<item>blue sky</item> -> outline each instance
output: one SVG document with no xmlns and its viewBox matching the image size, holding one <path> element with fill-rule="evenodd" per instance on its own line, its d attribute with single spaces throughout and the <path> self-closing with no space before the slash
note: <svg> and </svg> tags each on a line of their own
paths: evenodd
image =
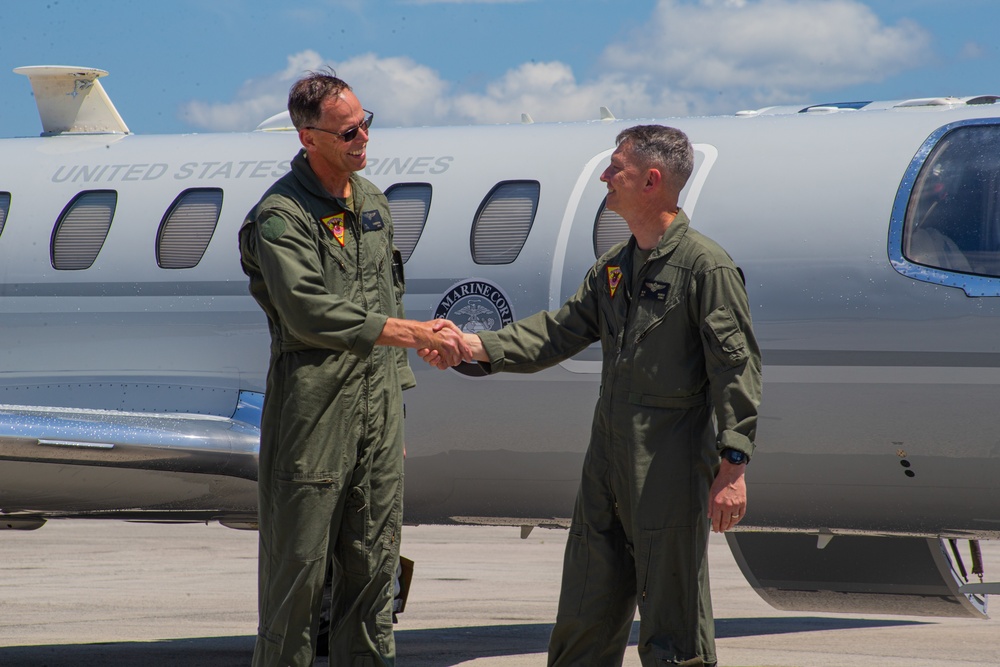
<svg viewBox="0 0 1000 667">
<path fill-rule="evenodd" d="M 766 105 L 1000 93 L 1000 47 L 995 32 L 1000 23 L 1000 2 L 987 0 L 284 0 L 267 3 L 248 0 L 78 0 L 4 0 L 0 6 L 1 136 L 34 136 L 41 130 L 27 79 L 10 71 L 25 65 L 67 65 L 108 70 L 102 82 L 131 130 L 141 134 L 246 130 L 284 108 L 288 87 L 301 72 L 331 64 L 352 86 L 379 126 L 398 126 L 517 122 L 526 111 L 538 122 L 597 118 L 599 106 L 607 106 L 620 118 L 728 113 Z"/>
</svg>

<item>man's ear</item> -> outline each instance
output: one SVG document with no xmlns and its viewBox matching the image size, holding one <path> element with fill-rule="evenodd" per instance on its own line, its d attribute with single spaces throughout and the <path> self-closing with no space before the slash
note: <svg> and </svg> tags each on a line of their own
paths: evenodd
<svg viewBox="0 0 1000 667">
<path fill-rule="evenodd" d="M 647 179 L 645 184 L 646 188 L 654 189 L 659 186 L 662 180 L 662 174 L 659 169 L 652 168 L 647 170 L 646 175 Z"/>
<path fill-rule="evenodd" d="M 315 143 L 313 135 L 308 131 L 304 129 L 300 129 L 298 132 L 298 136 L 303 147 L 307 148 L 312 148 Z"/>
</svg>

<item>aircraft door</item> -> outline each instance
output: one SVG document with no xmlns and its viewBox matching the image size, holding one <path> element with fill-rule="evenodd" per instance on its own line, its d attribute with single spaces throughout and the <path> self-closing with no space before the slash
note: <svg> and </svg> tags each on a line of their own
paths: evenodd
<svg viewBox="0 0 1000 667">
<path fill-rule="evenodd" d="M 605 183 L 600 181 L 600 175 L 608 165 L 613 149 L 609 149 L 596 155 L 585 164 L 571 193 L 558 234 L 549 286 L 549 309 L 556 309 L 575 292 L 588 271 L 598 257 L 615 244 L 630 237 L 627 224 L 620 216 L 604 207 L 607 189 Z M 692 175 L 680 196 L 680 205 L 689 216 L 693 215 L 700 193 L 718 154 L 717 148 L 708 144 L 694 144 L 695 162 Z M 601 373 L 600 344 L 595 344 L 569 360 L 562 362 L 561 366 L 574 373 Z"/>
</svg>

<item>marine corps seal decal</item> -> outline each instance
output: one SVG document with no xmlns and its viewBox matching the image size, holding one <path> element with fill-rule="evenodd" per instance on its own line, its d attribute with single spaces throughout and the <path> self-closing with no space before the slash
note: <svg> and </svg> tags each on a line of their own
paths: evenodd
<svg viewBox="0 0 1000 667">
<path fill-rule="evenodd" d="M 455 284 L 444 293 L 434 313 L 434 319 L 443 318 L 452 321 L 465 333 L 475 333 L 486 330 L 498 330 L 515 320 L 509 298 L 499 286 L 489 281 L 478 279 L 470 279 Z M 471 376 L 485 376 L 485 371 L 477 364 L 462 363 L 454 368 L 460 373 Z"/>
</svg>

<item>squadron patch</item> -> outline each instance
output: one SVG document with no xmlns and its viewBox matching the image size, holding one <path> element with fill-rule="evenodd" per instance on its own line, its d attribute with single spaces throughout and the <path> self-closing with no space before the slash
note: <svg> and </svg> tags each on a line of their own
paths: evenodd
<svg viewBox="0 0 1000 667">
<path fill-rule="evenodd" d="M 342 212 L 337 214 L 321 218 L 321 222 L 330 232 L 333 237 L 337 240 L 342 248 L 345 244 L 345 228 L 343 223 L 344 219 L 344 213 Z"/>
<path fill-rule="evenodd" d="M 609 265 L 606 267 L 610 296 L 613 298 L 622 279 L 622 274 L 620 266 L 615 266 Z"/>
<path fill-rule="evenodd" d="M 514 318 L 509 298 L 498 285 L 484 280 L 471 279 L 455 284 L 444 293 L 434 313 L 434 318 L 443 318 L 454 322 L 464 333 L 475 333 L 486 330 L 498 330 L 512 322 Z M 477 364 L 462 363 L 454 369 L 465 375 L 474 376 L 485 376 L 485 371 Z"/>
</svg>

